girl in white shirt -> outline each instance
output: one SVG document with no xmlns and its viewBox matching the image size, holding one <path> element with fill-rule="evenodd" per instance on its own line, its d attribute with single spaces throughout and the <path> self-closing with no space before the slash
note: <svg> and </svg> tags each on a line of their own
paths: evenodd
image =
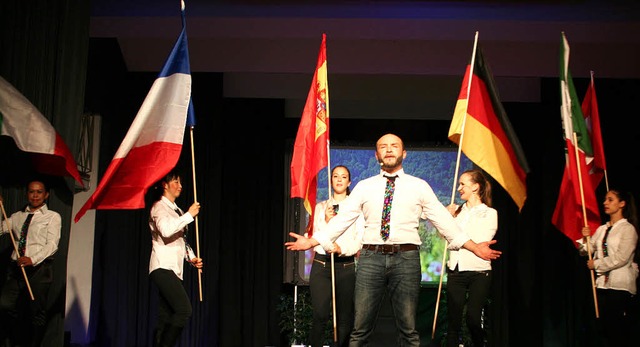
<svg viewBox="0 0 640 347">
<path fill-rule="evenodd" d="M 183 265 L 186 260 L 193 266 L 199 269 L 203 267 L 202 259 L 197 257 L 186 241 L 187 227 L 200 212 L 200 203 L 194 202 L 185 214 L 174 202 L 180 196 L 182 189 L 181 179 L 177 171 L 170 171 L 159 184 L 163 193 L 161 198 L 154 203 L 151 209 L 149 223 L 151 233 L 152 249 L 149 266 L 149 278 L 158 287 L 159 297 L 158 319 L 153 342 L 153 347 L 173 347 L 180 336 L 183 329 L 192 313 L 192 307 L 188 296 L 182 284 L 183 276 Z"/>
<path fill-rule="evenodd" d="M 459 346 L 462 325 L 464 306 L 467 305 L 466 321 L 474 346 L 484 346 L 485 334 L 482 324 L 482 311 L 486 304 L 489 295 L 491 284 L 491 261 L 482 259 L 466 249 L 462 248 L 458 250 L 451 250 L 448 265 L 447 290 L 448 327 L 447 338 L 447 346 Z M 497 211 L 491 207 L 491 185 L 480 169 L 473 169 L 463 172 L 460 177 L 458 189 L 461 199 L 466 202 L 460 206 L 452 205 L 448 207 L 458 225 L 474 242 L 478 243 L 492 240 L 497 230 Z"/>
<path fill-rule="evenodd" d="M 604 211 L 609 217 L 610 221 L 599 227 L 590 239 L 589 248 L 586 242 L 591 233 L 589 227 L 583 227 L 582 232 L 584 238 L 579 240 L 581 253 L 585 255 L 589 249 L 593 254 L 593 258 L 587 261 L 587 267 L 596 272 L 596 291 L 599 305 L 600 317 L 603 324 L 605 339 L 613 346 L 619 347 L 631 346 L 630 338 L 632 329 L 629 321 L 634 297 L 636 293 L 636 280 L 638 276 L 638 266 L 634 261 L 634 257 L 638 240 L 637 227 L 637 215 L 635 201 L 630 193 L 617 190 L 609 190 L 605 196 Z"/>
<path fill-rule="evenodd" d="M 362 235 L 364 228 L 364 220 L 361 215 L 351 227 L 334 242 L 335 299 L 338 343 L 336 347 L 347 346 L 353 325 L 354 315 L 354 310 L 355 262 L 356 256 L 362 245 Z M 313 322 L 310 334 L 310 345 L 314 347 L 320 347 L 324 345 L 326 328 L 332 309 L 332 296 L 331 255 L 326 253 L 322 246 L 318 244 L 315 248 L 314 258 L 310 275 L 310 291 L 313 309 Z M 340 203 L 346 199 L 350 193 L 351 175 L 349 169 L 345 166 L 340 165 L 332 168 L 331 177 L 332 197 L 317 204 L 314 213 L 314 230 L 321 230 L 333 216 L 339 213 Z"/>
</svg>

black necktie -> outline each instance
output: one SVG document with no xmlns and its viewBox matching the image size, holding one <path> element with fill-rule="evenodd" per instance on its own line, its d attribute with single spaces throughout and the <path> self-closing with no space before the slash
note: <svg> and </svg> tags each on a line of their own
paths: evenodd
<svg viewBox="0 0 640 347">
<path fill-rule="evenodd" d="M 24 256 L 26 248 L 26 243 L 29 226 L 34 214 L 30 213 L 31 214 L 28 214 L 26 219 L 21 229 L 20 238 L 18 244 L 18 249 L 19 257 L 20 257 Z"/>
<path fill-rule="evenodd" d="M 181 215 L 182 217 L 183 213 L 179 208 L 175 208 L 174 212 L 175 211 L 180 217 Z M 186 238 L 186 233 L 188 230 L 188 224 L 185 228 L 185 236 Z"/>
<path fill-rule="evenodd" d="M 608 257 L 608 244 L 607 239 L 612 228 L 612 226 L 608 226 L 605 232 L 605 234 L 603 240 L 602 248 L 604 257 Z M 609 272 L 607 272 L 603 275 L 605 275 L 605 283 L 608 282 Z"/>
<path fill-rule="evenodd" d="M 190 261 L 189 256 L 189 250 L 191 250 L 192 249 L 190 245 L 188 244 L 187 237 L 188 225 L 187 225 L 183 234 L 183 238 L 185 243 L 185 248 L 186 252 L 185 255 L 185 259 L 188 261 Z M 174 208 L 176 209 L 174 211 L 180 216 L 184 215 L 183 214 L 182 211 L 178 208 Z"/>
</svg>

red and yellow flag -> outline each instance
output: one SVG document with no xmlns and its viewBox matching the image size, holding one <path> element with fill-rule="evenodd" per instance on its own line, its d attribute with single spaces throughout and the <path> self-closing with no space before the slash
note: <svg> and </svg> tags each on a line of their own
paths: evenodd
<svg viewBox="0 0 640 347">
<path fill-rule="evenodd" d="M 329 126 L 329 97 L 327 73 L 326 44 L 326 34 L 323 34 L 316 68 L 301 119 L 294 145 L 291 166 L 291 197 L 303 198 L 305 208 L 311 217 L 307 230 L 310 237 L 313 232 L 313 214 L 316 206 L 317 184 L 317 175 L 320 170 L 328 166 Z"/>
<path fill-rule="evenodd" d="M 527 197 L 526 176 L 529 171 L 528 165 L 524 153 L 508 119 L 499 98 L 489 67 L 483 57 L 482 52 L 478 46 L 473 68 L 469 63 L 466 71 L 448 134 L 449 139 L 459 145 L 461 149 L 470 160 L 486 172 L 504 188 L 521 211 Z M 462 144 L 460 144 L 460 137 L 463 136 Z M 469 89 L 469 81 L 471 77 L 471 85 Z"/>
</svg>

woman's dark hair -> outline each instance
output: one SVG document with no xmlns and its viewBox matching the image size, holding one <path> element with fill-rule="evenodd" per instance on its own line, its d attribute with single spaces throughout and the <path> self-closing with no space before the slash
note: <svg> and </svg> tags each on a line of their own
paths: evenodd
<svg viewBox="0 0 640 347">
<path fill-rule="evenodd" d="M 617 196 L 618 199 L 625 202 L 625 206 L 622 209 L 622 213 L 623 217 L 627 219 L 636 229 L 636 232 L 638 232 L 638 219 L 636 205 L 635 200 L 633 196 L 630 192 L 615 189 L 611 189 L 608 191 Z"/>
<path fill-rule="evenodd" d="M 342 165 L 338 165 L 334 167 L 331 172 L 331 176 L 333 176 L 334 171 L 338 168 L 344 168 L 347 172 L 349 181 L 351 181 L 351 175 L 350 171 L 346 166 Z M 347 196 L 350 195 L 351 190 L 349 186 L 347 186 L 346 193 Z"/>
<path fill-rule="evenodd" d="M 172 180 L 181 178 L 181 176 L 178 170 L 174 169 L 173 169 L 168 173 L 160 180 L 153 186 L 152 199 L 152 201 L 156 201 L 162 198 L 164 191 L 164 189 L 163 184 L 167 183 L 167 184 L 171 182 Z"/>
<path fill-rule="evenodd" d="M 165 177 L 158 182 L 159 186 L 162 187 L 164 183 L 169 183 L 175 179 L 178 179 L 182 177 L 176 169 L 174 169 L 172 170 L 164 176 Z"/>
<path fill-rule="evenodd" d="M 482 170 L 478 169 L 470 169 L 465 171 L 460 175 L 465 174 L 470 176 L 472 183 L 477 183 L 479 186 L 478 194 L 482 202 L 486 205 L 490 207 L 492 206 L 492 190 L 490 181 L 487 179 Z M 460 212 L 462 208 L 463 204 L 461 204 L 455 212 L 454 215 L 457 216 Z"/>
</svg>

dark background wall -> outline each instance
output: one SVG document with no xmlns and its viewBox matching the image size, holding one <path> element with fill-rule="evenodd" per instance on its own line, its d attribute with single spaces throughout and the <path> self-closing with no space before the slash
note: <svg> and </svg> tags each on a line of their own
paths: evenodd
<svg viewBox="0 0 640 347">
<path fill-rule="evenodd" d="M 195 313 L 182 340 L 184 345 L 257 346 L 286 344 L 279 332 L 279 315 L 276 308 L 280 295 L 292 291 L 292 285 L 282 283 L 282 263 L 286 230 L 283 223 L 288 195 L 284 182 L 289 164 L 284 158 L 296 133 L 299 120 L 283 117 L 284 101 L 275 99 L 223 98 L 224 80 L 220 74 L 195 72 L 193 76 L 193 98 L 196 109 L 197 124 L 194 130 L 198 197 L 203 206 L 200 222 L 201 247 L 207 266 L 204 276 L 204 302 L 198 302 L 197 281 L 193 272 L 187 272 L 185 283 L 193 297 Z M 542 78 L 540 91 L 541 101 L 534 103 L 505 103 L 505 108 L 522 144 L 532 170 L 528 178 L 528 200 L 521 214 L 502 189 L 497 187 L 494 200 L 500 215 L 497 247 L 505 253 L 496 263 L 490 315 L 491 337 L 496 346 L 599 346 L 586 258 L 579 257 L 571 242 L 550 224 L 564 167 L 564 146 L 559 111 L 558 78 Z M 153 288 L 149 288 L 146 275 L 149 247 L 146 223 L 147 211 L 99 211 L 97 220 L 96 267 L 100 270 L 94 280 L 94 308 L 100 312 L 96 325 L 97 341 L 120 345 L 145 345 L 153 326 Z M 114 40 L 91 40 L 91 57 L 103 57 L 90 63 L 90 70 L 104 73 L 96 85 L 88 84 L 87 100 L 114 100 L 103 105 L 88 102 L 88 107 L 102 115 L 107 125 L 103 132 L 101 171 L 108 163 L 155 77 L 155 73 L 132 73 L 102 70 L 103 63 L 111 67 L 118 54 Z M 633 79 L 597 79 L 597 87 L 610 184 L 639 193 L 633 182 L 638 163 L 631 159 L 634 148 L 638 148 L 638 131 L 628 123 L 640 81 Z M 447 143 L 448 120 L 364 119 L 331 119 L 331 139 L 338 142 L 374 143 L 384 132 L 398 133 L 409 145 L 423 143 Z M 425 288 L 427 307 L 420 313 L 424 344 L 430 339 L 435 289 Z M 190 172 L 190 154 L 186 145 L 180 165 L 186 172 Z M 575 79 L 578 95 L 584 95 L 588 79 Z M 188 187 L 181 203 L 185 206 L 192 198 Z M 604 197 L 602 184 L 598 190 L 599 201 Z M 110 92 L 128 97 L 109 97 Z M 184 186 L 189 187 L 190 178 L 186 177 Z"/>
<path fill-rule="evenodd" d="M 184 206 L 193 200 L 189 138 L 193 133 L 198 199 L 203 207 L 199 223 L 201 251 L 206 264 L 203 280 L 204 301 L 198 302 L 198 283 L 194 271 L 187 271 L 184 282 L 192 298 L 194 314 L 182 337 L 181 346 L 287 346 L 280 332 L 278 305 L 281 294 L 293 292 L 292 285 L 283 283 L 283 262 L 288 195 L 285 180 L 288 174 L 287 154 L 297 129 L 301 105 L 307 94 L 322 27 L 330 31 L 330 52 L 331 130 L 331 141 L 371 143 L 388 131 L 399 135 L 408 143 L 447 143 L 446 134 L 465 65 L 470 55 L 472 33 L 479 28 L 486 38 L 486 56 L 494 68 L 506 110 L 525 151 L 532 170 L 528 178 L 528 200 L 520 214 L 503 190 L 495 189 L 495 206 L 500 212 L 498 246 L 505 254 L 496 262 L 490 314 L 491 339 L 496 346 L 599 346 L 589 274 L 570 241 L 550 224 L 564 165 L 564 149 L 559 111 L 557 68 L 560 30 L 571 29 L 572 67 L 579 96 L 584 95 L 589 68 L 595 70 L 610 185 L 628 189 L 638 196 L 634 173 L 638 171 L 638 160 L 634 160 L 640 133 L 632 124 L 640 81 L 638 61 L 637 20 L 630 20 L 636 8 L 627 6 L 625 15 L 612 22 L 611 11 L 594 11 L 604 17 L 598 19 L 579 10 L 580 18 L 536 17 L 545 8 L 517 9 L 514 4 L 482 7 L 460 3 L 439 10 L 411 1 L 410 12 L 396 12 L 377 6 L 374 17 L 367 17 L 363 8 L 341 7 L 346 13 L 308 7 L 302 19 L 293 18 L 291 6 L 284 8 L 288 15 L 266 7 L 265 19 L 250 8 L 226 7 L 223 16 L 194 5 L 189 30 L 197 126 L 185 135 L 185 147 L 179 165 L 184 173 L 185 191 L 179 203 Z M 71 95 L 78 99 L 67 112 L 45 112 L 71 144 L 83 102 L 85 111 L 100 114 L 103 119 L 99 174 L 103 173 L 136 114 L 178 32 L 180 24 L 172 2 L 132 3 L 96 15 L 99 0 L 93 3 L 89 46 L 57 60 L 61 67 L 50 69 L 46 86 L 37 76 L 40 57 L 11 37 L 14 31 L 4 30 L 1 43 L 12 55 L 2 55 L 2 73 L 33 87 L 32 99 L 43 89 L 51 91 L 58 102 Z M 148 346 L 155 319 L 155 293 L 146 276 L 150 247 L 147 223 L 148 209 L 128 211 L 97 211 L 90 326 L 93 344 L 100 346 Z M 434 289 L 425 287 L 425 307 L 419 316 L 424 345 L 429 342 Z M 71 223 L 68 181 L 58 186 L 59 205 Z M 33 18 L 29 8 L 4 5 L 2 15 L 5 24 L 14 13 Z M 71 58 L 86 56 L 87 68 L 72 74 L 64 68 L 80 66 Z M 86 71 L 86 90 L 55 76 L 84 80 Z M 78 28 L 87 29 L 86 12 L 70 16 L 79 19 Z M 63 9 L 75 9 L 73 1 L 61 2 Z M 83 31 L 73 30 L 62 37 L 74 37 Z M 598 199 L 604 198 L 603 185 L 598 188 Z M 588 9 L 596 2 L 577 2 Z M 10 162 L 3 164 L 5 172 L 13 169 Z M 37 106 L 46 107 L 51 101 L 42 100 Z"/>
</svg>

